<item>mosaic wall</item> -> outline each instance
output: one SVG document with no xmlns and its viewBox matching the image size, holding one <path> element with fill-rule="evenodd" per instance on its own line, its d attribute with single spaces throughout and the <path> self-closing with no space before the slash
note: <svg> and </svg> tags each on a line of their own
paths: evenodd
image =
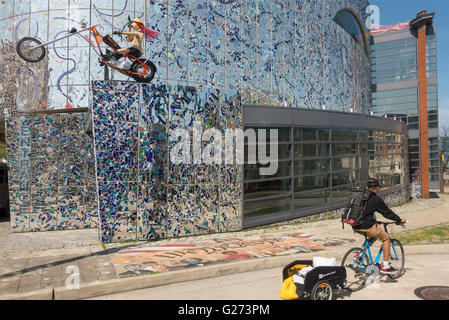
<svg viewBox="0 0 449 320">
<path fill-rule="evenodd" d="M 419 199 L 422 198 L 422 189 L 421 182 L 413 182 L 411 183 L 410 184 L 410 190 L 411 198 L 415 199 Z"/>
<path fill-rule="evenodd" d="M 338 11 L 345 8 L 351 8 L 365 21 L 367 0 L 144 0 L 9 0 L 0 2 L 0 30 L 3 43 L 14 43 L 23 36 L 34 36 L 44 41 L 50 41 L 62 36 L 72 27 L 80 28 L 84 24 L 97 26 L 101 34 L 110 34 L 115 30 L 123 30 L 128 16 L 141 18 L 151 28 L 161 33 L 159 38 L 146 43 L 146 56 L 153 60 L 158 69 L 156 80 L 177 80 L 183 85 L 194 86 L 205 85 L 221 89 L 242 89 L 242 102 L 252 104 L 269 104 L 321 109 L 325 105 L 326 109 L 367 112 L 370 102 L 369 63 L 361 43 L 356 41 L 332 20 Z M 92 35 L 85 33 L 52 44 L 48 49 L 48 109 L 88 107 L 89 81 L 103 79 L 104 69 L 98 65 L 99 51 L 94 45 Z M 128 80 L 120 74 L 112 72 L 111 80 Z M 128 44 L 124 41 L 118 41 L 123 47 Z"/>
<path fill-rule="evenodd" d="M 99 200 L 99 212 L 101 223 L 100 233 L 103 242 L 131 240 L 142 240 L 229 231 L 241 229 L 241 167 L 236 165 L 214 164 L 174 164 L 169 158 L 179 141 L 172 137 L 171 132 L 181 128 L 189 130 L 189 138 L 194 136 L 191 129 L 195 126 L 201 126 L 203 130 L 215 128 L 224 134 L 225 129 L 241 128 L 241 106 L 239 94 L 234 90 L 220 90 L 209 88 L 198 88 L 166 83 L 143 85 L 127 82 L 114 82 L 94 81 L 92 90 L 93 124 Z M 187 142 L 201 144 L 203 152 L 208 144 L 203 135 L 202 140 Z"/>
<path fill-rule="evenodd" d="M 7 149 L 9 164 L 9 185 L 11 228 L 15 232 L 60 230 L 98 227 L 97 205 L 95 181 L 95 166 L 93 152 L 92 138 L 80 131 L 85 114 L 55 114 L 53 115 L 25 115 L 11 116 L 6 118 L 6 129 Z"/>
<path fill-rule="evenodd" d="M 38 63 L 32 63 L 26 62 L 17 55 L 15 47 L 12 43 L 3 43 L 0 47 L 0 109 L 2 114 L 16 114 L 19 112 L 26 112 L 46 109 L 47 105 L 48 91 L 48 80 L 49 76 L 48 69 L 48 56 Z"/>
</svg>

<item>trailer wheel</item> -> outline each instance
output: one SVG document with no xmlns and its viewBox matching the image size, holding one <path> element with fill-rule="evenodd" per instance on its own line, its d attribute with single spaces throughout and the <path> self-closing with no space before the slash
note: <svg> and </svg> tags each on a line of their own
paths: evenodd
<svg viewBox="0 0 449 320">
<path fill-rule="evenodd" d="M 332 300 L 333 298 L 333 291 L 332 286 L 328 283 L 324 281 L 319 281 L 321 282 L 316 283 L 312 290 L 311 295 L 311 300 Z"/>
</svg>

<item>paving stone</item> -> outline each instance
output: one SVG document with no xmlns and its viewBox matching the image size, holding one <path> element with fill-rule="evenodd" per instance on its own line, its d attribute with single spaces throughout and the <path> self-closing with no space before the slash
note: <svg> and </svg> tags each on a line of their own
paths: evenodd
<svg viewBox="0 0 449 320">
<path fill-rule="evenodd" d="M 36 291 L 41 289 L 40 282 L 39 284 L 27 286 L 19 286 L 17 293 L 25 293 L 33 291 Z"/>
</svg>

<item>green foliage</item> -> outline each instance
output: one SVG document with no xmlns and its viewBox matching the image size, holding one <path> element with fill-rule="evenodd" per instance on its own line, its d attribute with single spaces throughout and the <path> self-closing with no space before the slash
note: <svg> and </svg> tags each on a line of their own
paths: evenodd
<svg viewBox="0 0 449 320">
<path fill-rule="evenodd" d="M 401 241 L 404 245 L 417 244 L 426 244 L 445 243 L 449 242 L 449 223 L 440 224 L 402 232 L 394 237 Z"/>
</svg>

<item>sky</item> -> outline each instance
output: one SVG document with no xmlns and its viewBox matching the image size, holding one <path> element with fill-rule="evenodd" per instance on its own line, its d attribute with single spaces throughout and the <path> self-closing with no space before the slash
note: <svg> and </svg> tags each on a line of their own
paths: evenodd
<svg viewBox="0 0 449 320">
<path fill-rule="evenodd" d="M 380 25 L 392 25 L 401 22 L 406 22 L 415 18 L 417 13 L 426 9 L 428 13 L 435 12 L 434 24 L 436 28 L 437 36 L 438 81 L 439 103 L 439 122 L 440 128 L 445 125 L 449 128 L 449 0 L 370 0 L 370 4 L 378 6 L 380 10 Z"/>
</svg>

